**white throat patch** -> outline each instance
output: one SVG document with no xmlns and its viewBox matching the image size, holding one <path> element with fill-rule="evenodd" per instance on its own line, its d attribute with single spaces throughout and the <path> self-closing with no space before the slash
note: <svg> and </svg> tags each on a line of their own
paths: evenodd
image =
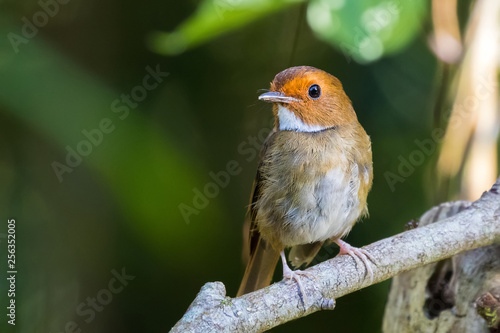
<svg viewBox="0 0 500 333">
<path fill-rule="evenodd" d="M 316 132 L 321 131 L 327 129 L 327 127 L 316 125 L 310 125 L 306 124 L 296 117 L 296 115 L 285 107 L 278 103 L 278 107 L 279 129 L 282 130 L 292 130 L 302 132 Z"/>
</svg>

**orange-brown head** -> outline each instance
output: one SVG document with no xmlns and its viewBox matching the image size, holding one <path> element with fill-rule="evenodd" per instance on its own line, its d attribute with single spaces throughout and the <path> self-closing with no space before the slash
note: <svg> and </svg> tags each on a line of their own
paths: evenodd
<svg viewBox="0 0 500 333">
<path fill-rule="evenodd" d="M 357 118 L 350 100 L 344 92 L 341 82 L 335 77 L 319 69 L 308 66 L 298 66 L 289 68 L 277 74 L 271 84 L 271 91 L 258 96 L 260 100 L 274 103 L 273 110 L 278 128 L 284 130 L 293 130 L 309 132 L 314 132 L 329 128 L 354 122 Z"/>
</svg>

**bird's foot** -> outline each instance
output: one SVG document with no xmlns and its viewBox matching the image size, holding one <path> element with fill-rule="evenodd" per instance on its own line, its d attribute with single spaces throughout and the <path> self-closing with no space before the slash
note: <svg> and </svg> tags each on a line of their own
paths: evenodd
<svg viewBox="0 0 500 333">
<path fill-rule="evenodd" d="M 357 248 L 352 246 L 346 242 L 339 239 L 333 241 L 340 247 L 340 251 L 338 255 L 347 254 L 354 258 L 354 259 L 359 267 L 360 263 L 360 258 L 363 263 L 366 269 L 367 273 L 370 277 L 370 283 L 374 282 L 373 281 L 373 272 L 372 265 L 376 265 L 375 258 L 367 251 L 363 249 Z"/>
<path fill-rule="evenodd" d="M 307 299 L 300 276 L 312 277 L 312 278 L 316 279 L 314 275 L 308 272 L 303 271 L 301 270 L 297 270 L 293 271 L 288 265 L 283 251 L 282 250 L 281 254 L 283 266 L 283 276 L 284 278 L 292 280 L 292 279 L 296 281 L 299 287 L 299 289 L 303 299 L 304 305 L 307 305 Z"/>
</svg>

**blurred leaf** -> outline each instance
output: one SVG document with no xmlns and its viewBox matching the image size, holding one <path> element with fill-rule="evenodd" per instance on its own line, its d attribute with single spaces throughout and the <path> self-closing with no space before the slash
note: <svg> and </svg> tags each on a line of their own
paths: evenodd
<svg viewBox="0 0 500 333">
<path fill-rule="evenodd" d="M 158 32 L 151 35 L 150 42 L 150 47 L 155 51 L 162 54 L 174 55 L 206 42 L 224 33 L 231 31 L 259 18 L 290 5 L 304 1 L 302 0 L 205 0 L 200 4 L 195 13 L 180 25 L 175 31 L 170 33 Z"/>
<path fill-rule="evenodd" d="M 360 63 L 366 63 L 374 61 L 384 56 L 398 51 L 408 44 L 418 33 L 425 15 L 426 3 L 422 0 L 403 1 L 369 0 L 350 1 L 344 0 L 311 0 L 308 7 L 307 18 L 309 24 L 315 33 L 322 39 L 341 50 L 349 61 L 353 59 Z"/>
</svg>

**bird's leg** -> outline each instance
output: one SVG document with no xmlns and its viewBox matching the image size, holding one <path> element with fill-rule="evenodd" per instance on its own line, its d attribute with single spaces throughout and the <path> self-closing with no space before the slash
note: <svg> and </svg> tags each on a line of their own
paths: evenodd
<svg viewBox="0 0 500 333">
<path fill-rule="evenodd" d="M 314 277 L 312 274 L 304 271 L 298 270 L 294 270 L 296 271 L 291 270 L 287 263 L 287 262 L 284 250 L 280 252 L 281 257 L 283 266 L 283 274 L 284 278 L 290 279 L 294 279 L 297 283 L 299 287 L 301 293 L 303 297 L 303 300 L 305 305 L 307 304 L 307 300 L 301 280 L 299 276 L 300 275 L 312 277 Z"/>
<path fill-rule="evenodd" d="M 357 248 L 352 246 L 346 242 L 339 239 L 333 239 L 334 242 L 340 247 L 340 251 L 338 255 L 347 254 L 353 257 L 359 267 L 360 262 L 360 258 L 366 268 L 367 273 L 370 277 L 370 283 L 374 282 L 373 281 L 373 274 L 372 265 L 376 264 L 374 257 L 367 251 L 363 249 Z"/>
</svg>

